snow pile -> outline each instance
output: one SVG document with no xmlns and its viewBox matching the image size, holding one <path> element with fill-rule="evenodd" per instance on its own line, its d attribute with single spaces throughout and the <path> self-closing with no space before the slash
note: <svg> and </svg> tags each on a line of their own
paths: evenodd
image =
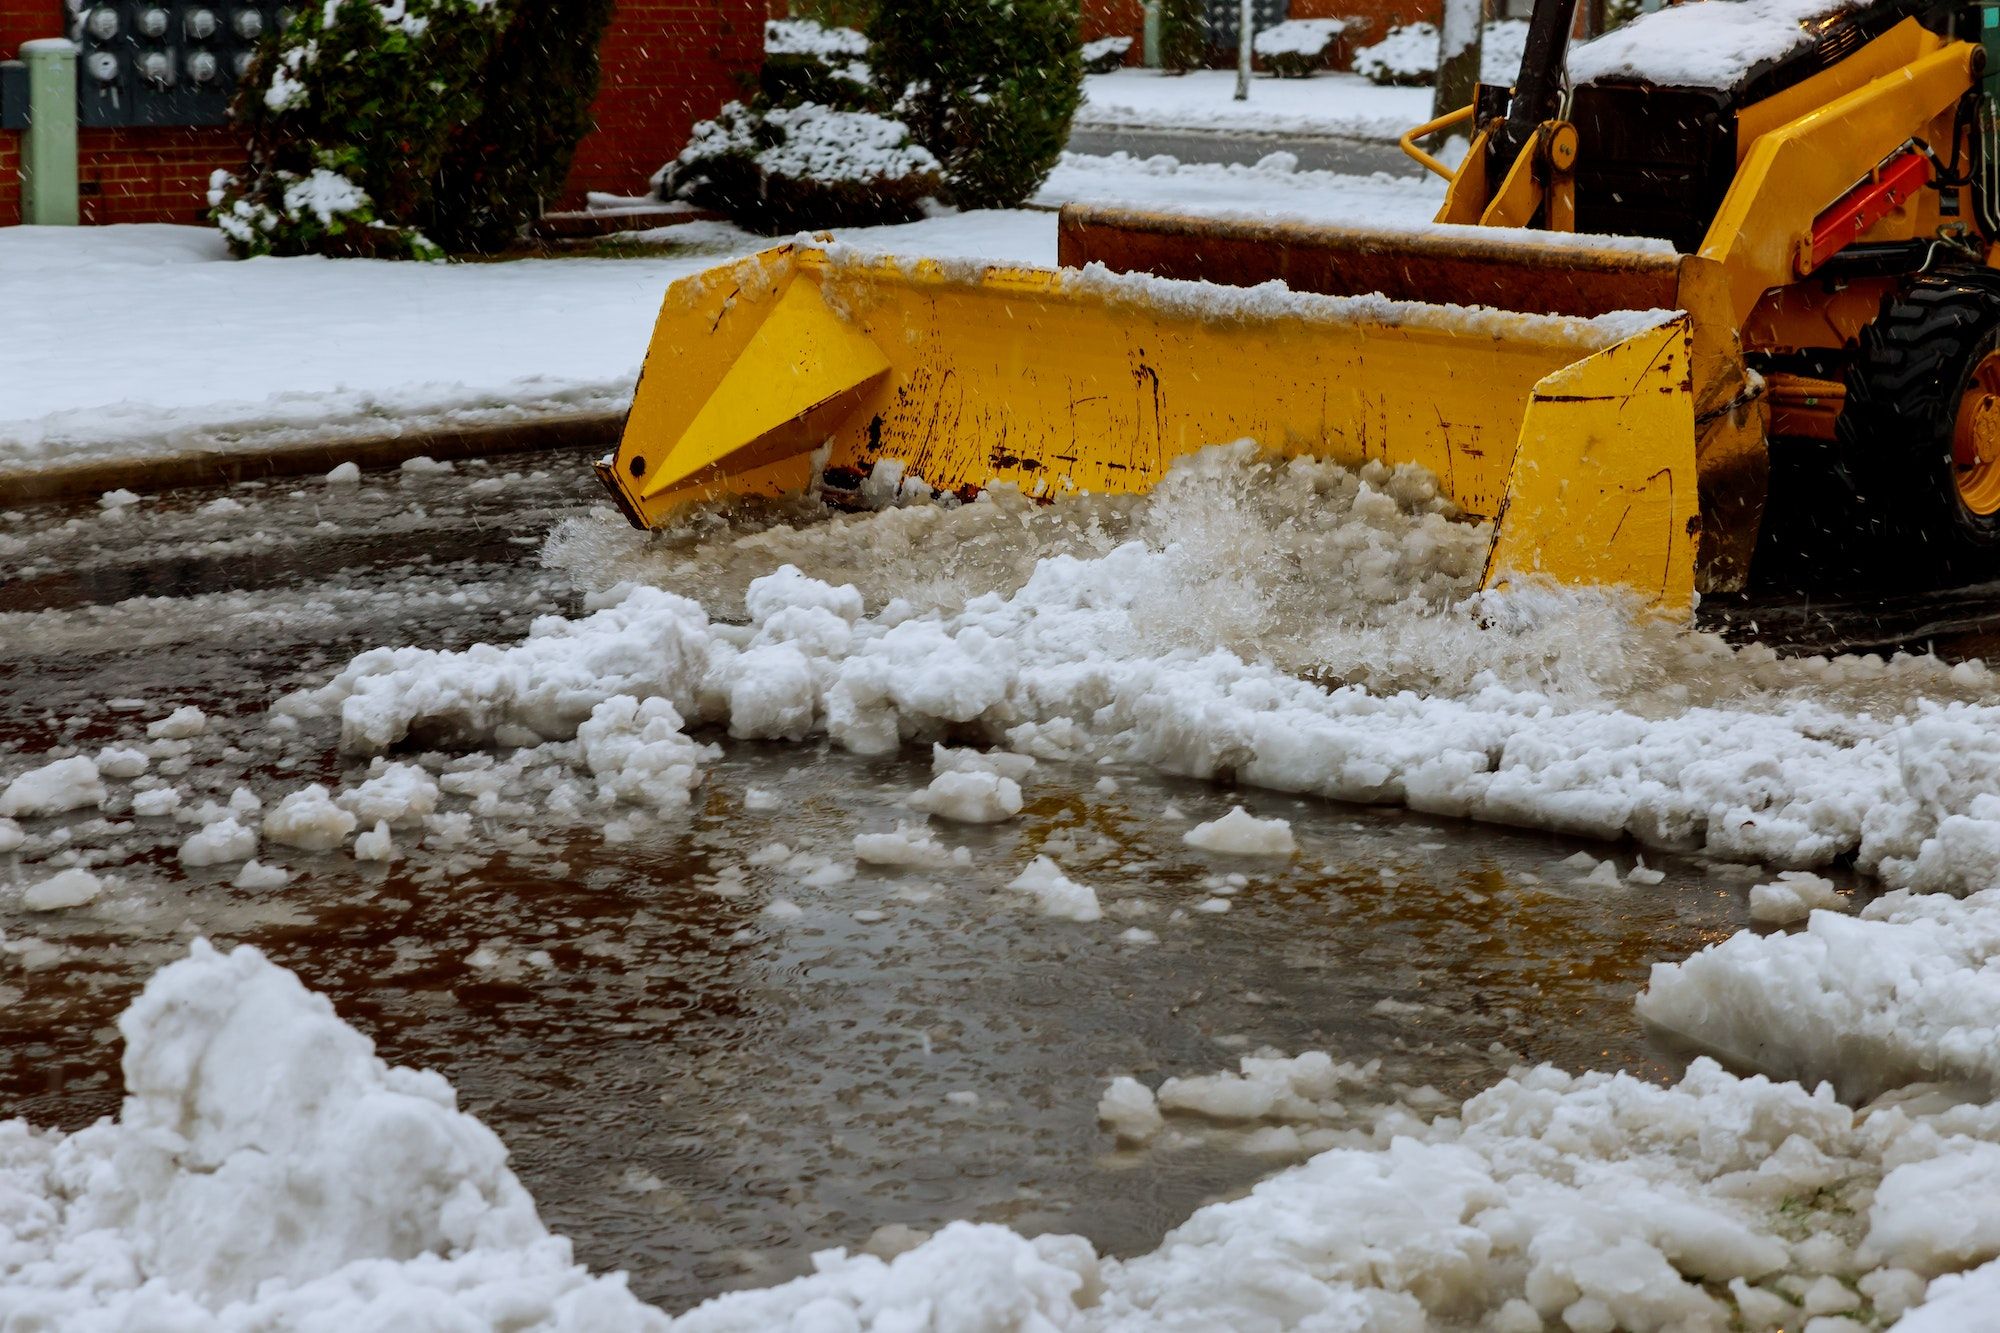
<svg viewBox="0 0 2000 1333">
<path fill-rule="evenodd" d="M 191 869 L 249 859 L 256 853 L 259 838 L 257 830 L 240 822 L 232 813 L 209 822 L 183 842 L 178 853 L 180 862 Z"/>
<path fill-rule="evenodd" d="M 1182 836 L 1186 844 L 1199 850 L 1231 855 L 1252 856 L 1287 856 L 1296 851 L 1297 845 L 1288 822 L 1282 819 L 1257 819 L 1239 805 L 1223 817 L 1197 825 Z"/>
<path fill-rule="evenodd" d="M 1830 1080 L 1848 1097 L 1861 1098 L 1914 1081 L 1959 1082 L 1977 1086 L 1985 1097 L 2000 1097 L 2000 888 L 1959 900 L 1939 895 L 1889 894 L 1853 918 L 1814 911 L 1804 932 L 1782 935 L 1737 934 L 1682 962 L 1656 965 L 1636 1007 L 1643 1019 L 1721 1055 L 1735 1064 L 1805 1081 Z"/>
<path fill-rule="evenodd" d="M 859 615 L 860 590 L 827 586 L 793 567 L 751 582 L 752 625 L 715 625 L 696 601 L 651 587 L 613 589 L 582 619 L 541 618 L 524 643 L 457 654 L 405 649 L 365 653 L 327 685 L 284 705 L 303 712 L 338 712 L 348 747 L 378 752 L 414 733 L 429 742 L 528 744 L 569 737 L 589 711 L 615 695 L 666 700 L 688 727 L 723 725 L 757 735 L 778 715 L 863 755 L 954 737 L 1055 759 L 1105 758 L 1205 780 L 1226 777 L 1257 786 L 1804 868 L 1846 857 L 1895 885 L 1984 889 L 2000 832 L 2000 712 L 1984 672 L 1959 678 L 1933 662 L 1784 661 L 1633 616 L 1614 595 L 1535 588 L 1474 596 L 1485 530 L 1453 519 L 1431 480 L 1413 469 L 1345 471 L 1305 459 L 1274 465 L 1235 445 L 1183 460 L 1153 495 L 1124 509 L 1125 539 L 1099 541 L 1100 555 L 1042 557 L 1015 591 L 971 596 L 958 610 L 922 612 L 894 596 L 874 615 Z M 1019 808 L 1006 779 L 992 773 L 942 773 L 919 804 L 942 813 L 994 817 Z"/>
<path fill-rule="evenodd" d="M 621 694 L 598 705 L 576 733 L 585 764 L 599 780 L 603 790 L 617 800 L 666 812 L 684 809 L 691 803 L 691 791 L 702 781 L 702 764 L 720 757 L 720 749 L 690 741 L 683 732 L 683 719 L 670 701 L 660 698 L 637 699 Z"/>
<path fill-rule="evenodd" d="M 205 733 L 207 729 L 207 718 L 201 709 L 190 705 L 177 708 L 165 718 L 149 724 L 147 730 L 148 736 L 155 739 L 188 739 Z"/>
<path fill-rule="evenodd" d="M 1107 1087 L 1098 1104 L 1097 1113 L 1099 1121 L 1111 1128 L 1122 1143 L 1143 1143 L 1155 1136 L 1164 1126 L 1164 1120 L 1152 1090 L 1130 1076 L 1117 1076 Z"/>
<path fill-rule="evenodd" d="M 1568 73 L 1575 84 L 1631 78 L 1668 86 L 1729 89 L 1768 64 L 1804 48 L 1813 40 L 1809 24 L 1855 7 L 1856 0 L 1700 0 L 1643 14 L 1619 28 L 1573 48 L 1568 55 Z"/>
<path fill-rule="evenodd" d="M 70 1135 L 38 1131 L 19 1120 L 0 1125 L 0 1217 L 10 1245 L 0 1254 L 0 1324 L 102 1333 L 126 1329 L 511 1328 L 584 1333 L 666 1329 L 667 1319 L 631 1298 L 620 1279 L 596 1279 L 574 1264 L 567 1241 L 546 1232 L 494 1134 L 456 1108 L 452 1089 L 437 1074 L 385 1066 L 368 1040 L 340 1021 L 327 1003 L 247 946 L 224 956 L 198 941 L 190 957 L 158 973 L 119 1021 L 127 1096 L 120 1116 Z"/>
<path fill-rule="evenodd" d="M 2000 1166 L 2000 1112 L 1879 1110 L 1861 1118 L 1823 1091 L 1735 1077 L 1702 1060 L 1666 1089 L 1623 1075 L 1570 1076 L 1549 1068 L 1521 1071 L 1429 1125 L 1405 1116 L 1368 1145 L 1333 1149 L 1261 1183 L 1246 1197 L 1202 1208 L 1145 1257 L 1099 1261 L 1080 1241 L 1044 1238 L 1031 1246 L 998 1229 L 955 1225 L 889 1263 L 834 1251 L 817 1257 L 815 1275 L 765 1291 L 720 1296 L 686 1317 L 681 1327 L 712 1333 L 787 1327 L 891 1328 L 890 1314 L 916 1305 L 920 1281 L 962 1314 L 929 1326 L 1125 1331 L 1160 1328 L 1358 1329 L 1410 1333 L 1441 1327 L 1644 1331 L 1802 1326 L 1809 1315 L 1853 1312 L 1867 1328 L 1893 1319 L 1923 1294 L 1926 1277 L 1979 1263 L 2000 1251 L 1991 1172 Z M 1158 1113 L 1137 1081 L 1119 1079 L 1099 1106 L 1105 1122 L 1142 1138 Z"/>
<path fill-rule="evenodd" d="M 1029 894 L 1035 899 L 1042 914 L 1054 918 L 1084 923 L 1094 922 L 1102 919 L 1102 912 L 1094 890 L 1067 877 L 1056 863 L 1047 856 L 1038 856 L 1008 885 L 1010 889 Z"/>
</svg>

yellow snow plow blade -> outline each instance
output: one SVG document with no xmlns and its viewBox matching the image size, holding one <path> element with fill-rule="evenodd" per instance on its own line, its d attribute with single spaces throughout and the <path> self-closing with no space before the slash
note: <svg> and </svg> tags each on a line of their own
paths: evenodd
<svg viewBox="0 0 2000 1333">
<path fill-rule="evenodd" d="M 1354 467 L 1371 460 L 1425 466 L 1466 513 L 1496 522 L 1487 584 L 1526 574 L 1568 583 L 1621 585 L 1671 613 L 1691 608 L 1698 527 L 1688 320 L 1684 315 L 1545 316 L 1076 271 L 948 266 L 931 261 L 834 261 L 821 251 L 786 246 L 679 281 L 668 292 L 620 449 L 598 472 L 635 525 L 656 528 L 689 500 L 729 495 L 777 495 L 809 486 L 817 470 L 830 492 L 854 491 L 878 463 L 895 462 L 932 489 L 966 496 L 1000 482 L 1036 497 L 1148 490 L 1179 455 L 1248 436 L 1279 455 L 1310 455 Z"/>
</svg>

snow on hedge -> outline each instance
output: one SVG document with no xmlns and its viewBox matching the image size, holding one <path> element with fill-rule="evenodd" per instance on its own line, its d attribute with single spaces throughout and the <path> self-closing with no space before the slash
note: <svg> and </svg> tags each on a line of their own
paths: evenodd
<svg viewBox="0 0 2000 1333">
<path fill-rule="evenodd" d="M 1255 54 L 1266 57 L 1282 55 L 1323 56 L 1349 24 L 1349 20 L 1337 18 L 1315 18 L 1311 19 L 1291 19 L 1258 31 L 1252 40 Z"/>
<path fill-rule="evenodd" d="M 767 55 L 808 55 L 824 57 L 865 57 L 870 49 L 866 34 L 851 28 L 827 25 L 808 19 L 767 20 L 765 27 L 765 51 Z"/>
<path fill-rule="evenodd" d="M 1439 41 L 1436 25 L 1422 21 L 1394 27 L 1381 41 L 1355 52 L 1352 70 L 1376 83 L 1398 85 L 1428 84 L 1435 79 Z M 1504 20 L 1487 23 L 1482 40 L 1482 82 L 1511 87 L 1519 73 L 1528 26 L 1525 20 Z"/>
<path fill-rule="evenodd" d="M 1638 79 L 1669 86 L 1730 88 L 1762 65 L 1806 47 L 1812 39 L 1807 24 L 1856 6 L 1857 0 L 1697 0 L 1655 11 L 1571 50 L 1568 59 L 1569 76 L 1576 83 L 1618 79 Z"/>
</svg>

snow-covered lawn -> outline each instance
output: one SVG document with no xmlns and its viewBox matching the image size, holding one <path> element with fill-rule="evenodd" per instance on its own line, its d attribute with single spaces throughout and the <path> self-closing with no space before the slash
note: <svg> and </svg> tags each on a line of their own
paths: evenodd
<svg viewBox="0 0 2000 1333">
<path fill-rule="evenodd" d="M 160 226 L 0 229 L 0 283 L 12 316 L 0 353 L 0 473 L 201 449 L 252 451 L 282 444 L 621 409 L 629 400 L 665 286 L 683 275 L 775 242 L 720 224 L 695 223 L 654 233 L 652 239 L 680 248 L 659 258 L 573 259 L 438 265 L 307 259 L 232 261 L 209 229 Z M 1336 219 L 1429 218 L 1438 195 L 1428 182 L 1110 158 L 1065 158 L 1031 209 L 942 216 L 906 226 L 842 231 L 842 240 L 897 253 L 1047 265 L 1055 260 L 1055 205 L 1078 197 L 1154 207 L 1228 207 Z"/>
<path fill-rule="evenodd" d="M 1431 91 L 1427 88 L 1383 87 L 1354 74 L 1328 73 L 1304 79 L 1255 78 L 1247 101 L 1234 101 L 1235 71 L 1202 70 L 1175 77 L 1152 70 L 1131 68 L 1086 77 L 1086 101 L 1074 120 L 1077 128 L 1221 131 L 1327 136 L 1393 141 L 1409 128 L 1431 118 Z"/>
</svg>

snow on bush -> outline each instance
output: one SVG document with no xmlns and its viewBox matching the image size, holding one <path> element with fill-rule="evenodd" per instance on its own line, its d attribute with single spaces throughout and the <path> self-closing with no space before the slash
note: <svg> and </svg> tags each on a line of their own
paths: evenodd
<svg viewBox="0 0 2000 1333">
<path fill-rule="evenodd" d="M 1337 18 L 1289 19 L 1259 31 L 1253 37 L 1253 50 L 1269 71 L 1281 77 L 1306 77 L 1327 67 L 1343 33 L 1349 25 L 1348 20 Z"/>
<path fill-rule="evenodd" d="M 233 109 L 249 133 L 249 161 L 241 171 L 213 173 L 208 191 L 210 215 L 238 256 L 319 254 L 433 258 L 442 253 L 422 233 L 455 128 L 476 118 L 481 102 L 480 71 L 499 29 L 494 0 L 330 0 L 302 8 L 255 63 Z"/>
<path fill-rule="evenodd" d="M 1097 39 L 1083 44 L 1080 53 L 1085 73 L 1098 74 L 1110 73 L 1124 66 L 1135 41 L 1130 36 L 1114 35 Z"/>
<path fill-rule="evenodd" d="M 880 109 L 868 59 L 869 39 L 856 29 L 825 25 L 810 19 L 767 20 L 765 27 L 765 59 L 759 79 L 764 106 L 793 106 L 812 102 L 846 110 Z"/>
<path fill-rule="evenodd" d="M 1568 71 L 1574 83 L 1635 78 L 1666 86 L 1728 89 L 1761 68 L 1811 44 L 1818 21 L 1856 6 L 1856 0 L 1701 0 L 1640 15 L 1616 30 L 1574 47 L 1568 55 Z"/>
<path fill-rule="evenodd" d="M 839 225 L 873 225 L 912 220 L 921 215 L 922 201 L 940 189 L 940 165 L 927 149 L 913 143 L 906 125 L 867 111 L 840 110 L 814 104 L 758 110 L 731 102 L 712 120 L 697 125 L 689 144 L 661 175 L 660 193 L 723 211 L 741 225 L 772 234 Z"/>
<path fill-rule="evenodd" d="M 1405 86 L 1429 85 L 1435 79 L 1439 40 L 1438 28 L 1427 21 L 1396 26 L 1379 42 L 1355 52 L 1352 69 L 1377 84 Z M 1511 87 L 1518 75 L 1528 28 L 1525 20 L 1503 20 L 1486 23 L 1482 39 L 1481 81 Z"/>
</svg>

